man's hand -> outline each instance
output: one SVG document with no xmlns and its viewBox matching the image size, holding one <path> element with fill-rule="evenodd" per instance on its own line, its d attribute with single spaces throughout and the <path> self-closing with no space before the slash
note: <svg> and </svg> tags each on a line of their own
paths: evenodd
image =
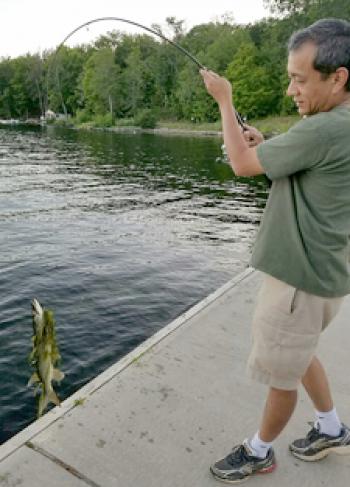
<svg viewBox="0 0 350 487">
<path fill-rule="evenodd" d="M 244 126 L 245 129 L 243 133 L 244 137 L 250 148 L 254 147 L 258 145 L 265 140 L 261 132 L 259 131 L 254 127 L 253 127 L 246 124 Z"/>
<path fill-rule="evenodd" d="M 232 86 L 230 82 L 225 78 L 219 76 L 219 75 L 212 71 L 201 69 L 200 73 L 202 76 L 207 90 L 210 95 L 216 100 L 219 105 L 222 105 L 226 103 L 232 104 Z"/>
<path fill-rule="evenodd" d="M 230 82 L 226 79 L 211 71 L 205 70 L 200 70 L 203 79 L 208 92 L 216 101 L 220 108 L 223 130 L 224 142 L 229 160 L 233 170 L 237 176 L 254 176 L 265 172 L 258 158 L 254 147 L 263 141 L 263 136 L 258 130 L 250 126 L 246 126 L 246 130 L 242 131 L 242 127 L 238 123 L 232 101 L 232 87 Z"/>
</svg>

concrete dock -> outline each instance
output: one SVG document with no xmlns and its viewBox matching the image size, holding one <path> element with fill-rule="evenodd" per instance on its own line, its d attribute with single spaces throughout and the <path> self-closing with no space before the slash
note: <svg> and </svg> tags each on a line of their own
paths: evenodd
<svg viewBox="0 0 350 487">
<path fill-rule="evenodd" d="M 250 347 L 250 324 L 256 295 L 261 276 L 248 268 L 244 273 L 186 312 L 69 398 L 0 447 L 0 487 L 212 487 L 222 484 L 212 478 L 208 468 L 211 463 L 229 452 L 233 445 L 255 432 L 258 426 L 266 393 L 266 387 L 251 383 L 245 374 L 245 366 Z M 288 453 L 288 443 L 297 437 L 303 436 L 309 428 L 307 421 L 313 421 L 313 408 L 301 389 L 298 407 L 287 428 L 275 443 L 278 467 L 274 473 L 265 476 L 261 475 L 248 480 L 253 485 L 287 487 L 306 485 L 310 487 L 330 486 L 339 487 L 349 485 L 350 471 L 350 456 L 339 456 L 332 454 L 321 462 L 307 463 L 295 459 Z M 350 424 L 350 370 L 349 366 L 350 326 L 350 298 L 347 298 L 337 319 L 324 333 L 319 348 L 319 354 L 328 371 L 337 408 L 342 420 Z"/>
</svg>

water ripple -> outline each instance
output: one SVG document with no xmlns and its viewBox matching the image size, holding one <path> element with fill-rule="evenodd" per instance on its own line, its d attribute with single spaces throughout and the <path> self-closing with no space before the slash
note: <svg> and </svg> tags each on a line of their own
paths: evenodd
<svg viewBox="0 0 350 487">
<path fill-rule="evenodd" d="M 54 311 L 65 379 L 57 389 L 60 398 L 65 398 L 192 305 L 242 270 L 248 261 L 250 248 L 266 201 L 267 187 L 264 179 L 250 180 L 236 179 L 228 166 L 215 162 L 220 157 L 220 140 L 204 139 L 70 131 L 50 128 L 46 129 L 0 129 L 0 229 L 2 240 L 0 263 L 0 343 L 1 347 L 0 372 L 3 378 L 0 405 L 2 427 L 0 443 L 34 420 L 35 414 L 33 391 L 26 386 L 31 373 L 27 360 L 31 345 L 30 303 L 34 296 Z"/>
</svg>

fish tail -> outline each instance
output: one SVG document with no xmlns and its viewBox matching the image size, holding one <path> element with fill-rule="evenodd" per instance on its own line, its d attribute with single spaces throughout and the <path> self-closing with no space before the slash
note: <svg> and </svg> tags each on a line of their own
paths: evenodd
<svg viewBox="0 0 350 487">
<path fill-rule="evenodd" d="M 47 407 L 50 402 L 54 403 L 58 407 L 61 403 L 58 397 L 54 391 L 55 390 L 51 390 L 47 395 L 43 391 L 39 398 L 38 408 L 38 412 L 37 417 L 41 417 L 44 411 Z"/>
<path fill-rule="evenodd" d="M 39 398 L 38 407 L 38 411 L 37 416 L 39 419 L 42 415 L 48 404 L 48 398 L 43 391 Z"/>
<path fill-rule="evenodd" d="M 52 402 L 53 403 L 57 406 L 58 406 L 62 403 L 61 402 L 56 394 L 54 390 L 51 390 L 48 396 L 48 402 Z"/>
</svg>

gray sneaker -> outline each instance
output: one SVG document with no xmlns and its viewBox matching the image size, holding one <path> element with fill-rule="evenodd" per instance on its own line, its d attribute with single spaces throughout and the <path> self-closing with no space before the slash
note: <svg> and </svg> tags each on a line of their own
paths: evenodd
<svg viewBox="0 0 350 487">
<path fill-rule="evenodd" d="M 331 452 L 339 454 L 350 454 L 350 429 L 344 424 L 342 424 L 342 428 L 339 436 L 335 437 L 322 433 L 320 433 L 318 424 L 312 426 L 306 437 L 301 439 L 296 440 L 289 445 L 290 452 L 296 457 L 305 461 L 315 461 L 323 459 Z"/>
<path fill-rule="evenodd" d="M 276 467 L 276 463 L 273 449 L 271 447 L 269 450 L 266 457 L 262 459 L 254 456 L 252 451 L 249 445 L 248 440 L 244 440 L 243 443 L 233 448 L 232 452 L 224 458 L 216 462 L 210 469 L 216 479 L 229 483 L 235 483 L 242 482 L 250 476 L 254 474 L 271 473 Z"/>
</svg>

